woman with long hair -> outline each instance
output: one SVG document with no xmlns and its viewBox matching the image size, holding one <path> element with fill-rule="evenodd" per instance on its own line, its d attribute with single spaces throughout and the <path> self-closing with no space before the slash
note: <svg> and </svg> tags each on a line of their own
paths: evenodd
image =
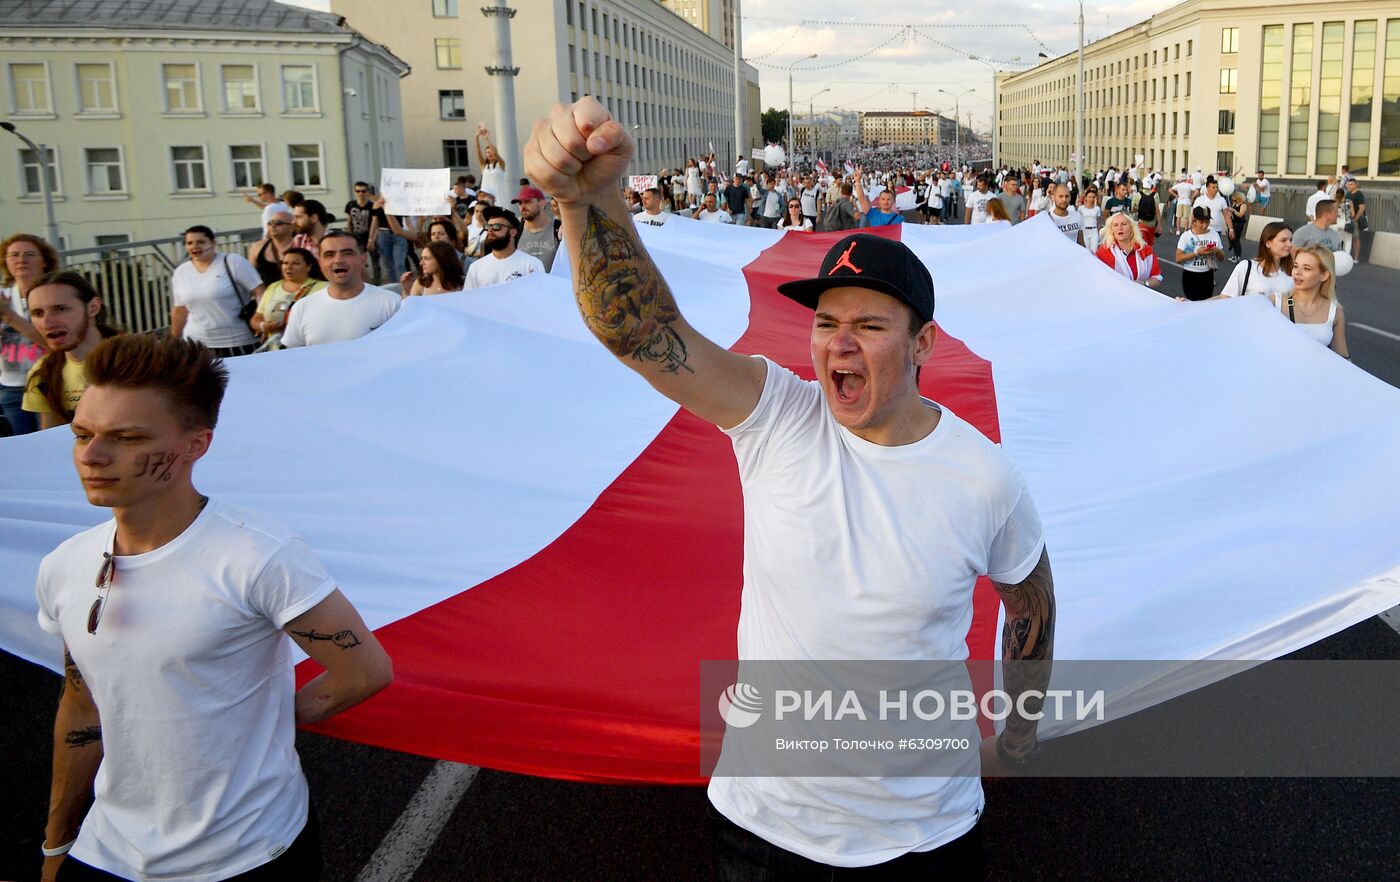
<svg viewBox="0 0 1400 882">
<path fill-rule="evenodd" d="M 1236 189 L 1231 198 L 1231 207 L 1226 221 L 1232 225 L 1233 235 L 1229 244 L 1232 261 L 1237 261 L 1243 257 L 1242 247 L 1249 214 L 1249 205 L 1242 191 Z"/>
<path fill-rule="evenodd" d="M 694 158 L 688 158 L 685 170 L 685 187 L 687 198 L 687 205 L 692 208 L 696 206 L 704 194 L 699 167 Z"/>
<path fill-rule="evenodd" d="M 1007 226 L 1011 225 L 1010 215 L 1002 201 L 996 198 L 993 198 L 987 201 L 986 206 L 987 218 L 986 223 L 993 224 L 1003 224 Z"/>
<path fill-rule="evenodd" d="M 318 262 L 307 249 L 289 248 L 281 257 L 281 278 L 276 282 L 268 284 L 250 324 L 253 330 L 265 338 L 260 350 L 269 351 L 279 349 L 281 333 L 286 325 L 286 315 L 295 302 L 310 294 L 327 287 L 327 282 L 313 278 L 311 272 Z"/>
<path fill-rule="evenodd" d="M 1343 309 L 1336 299 L 1334 256 L 1325 245 L 1314 243 L 1294 250 L 1292 275 L 1293 289 L 1291 293 L 1269 295 L 1272 302 L 1299 330 L 1344 358 L 1350 358 L 1345 338 L 1345 322 Z"/>
<path fill-rule="evenodd" d="M 240 254 L 219 253 L 212 229 L 197 224 L 184 232 L 184 245 L 190 260 L 176 267 L 171 280 L 172 306 L 170 336 L 187 338 L 203 343 L 215 357 L 226 358 L 249 354 L 257 349 L 258 339 L 242 315 L 248 300 L 256 304 L 266 287 L 254 267 Z"/>
<path fill-rule="evenodd" d="M 1153 288 L 1159 286 L 1163 277 L 1159 262 L 1151 247 L 1144 243 L 1138 224 L 1125 212 L 1109 215 L 1100 237 L 1102 241 L 1095 253 L 1102 262 L 1129 280 Z"/>
<path fill-rule="evenodd" d="M 1098 202 L 1098 190 L 1090 186 L 1084 193 L 1078 210 L 1081 216 L 1084 246 L 1092 253 L 1096 253 L 1100 243 L 1100 219 L 1102 215 L 1102 209 Z"/>
<path fill-rule="evenodd" d="M 42 337 L 30 321 L 27 305 L 28 293 L 42 276 L 58 270 L 59 254 L 43 239 L 33 234 L 17 233 L 0 242 L 0 252 L 4 259 L 0 272 L 0 347 L 0 410 L 13 436 L 37 431 L 38 421 L 34 414 L 21 408 L 29 369 L 44 356 L 47 350 Z"/>
<path fill-rule="evenodd" d="M 1285 293 L 1293 287 L 1291 275 L 1293 263 L 1291 254 L 1292 229 L 1286 222 L 1275 221 L 1266 225 L 1261 231 L 1258 251 L 1256 258 L 1238 263 L 1218 296 L 1225 297 L 1252 294 L 1268 295 Z"/>
<path fill-rule="evenodd" d="M 506 166 L 496 147 L 492 142 L 487 127 L 479 123 L 475 137 L 476 152 L 482 169 L 481 184 L 477 192 L 484 190 L 499 200 L 504 200 L 508 194 Z"/>
<path fill-rule="evenodd" d="M 420 269 L 417 275 L 405 274 L 402 280 L 403 296 L 409 296 L 454 292 L 463 290 L 465 281 L 465 270 L 457 250 L 450 244 L 444 241 L 431 241 L 420 253 Z"/>
<path fill-rule="evenodd" d="M 799 199 L 790 199 L 787 204 L 787 212 L 778 223 L 777 228 L 781 230 L 794 230 L 808 232 L 813 230 L 812 222 L 802 214 L 802 207 Z"/>
</svg>

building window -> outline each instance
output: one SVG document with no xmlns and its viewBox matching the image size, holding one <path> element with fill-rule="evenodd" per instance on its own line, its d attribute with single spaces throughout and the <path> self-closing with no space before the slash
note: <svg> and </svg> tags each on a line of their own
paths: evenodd
<svg viewBox="0 0 1400 882">
<path fill-rule="evenodd" d="M 117 111 L 114 68 L 110 63 L 81 63 L 76 65 L 76 73 L 78 85 L 78 105 L 80 113 L 113 113 Z"/>
<path fill-rule="evenodd" d="M 458 0 L 433 0 L 432 4 L 433 16 L 439 18 L 455 18 L 459 16 L 458 5 Z"/>
<path fill-rule="evenodd" d="M 1189 137 L 1191 126 L 1191 111 L 1185 111 L 1183 115 L 1183 137 Z"/>
<path fill-rule="evenodd" d="M 1290 114 L 1288 127 L 1287 174 L 1306 174 L 1306 161 L 1308 150 L 1308 141 L 1311 130 L 1310 122 L 1313 48 L 1314 44 L 1314 27 L 1312 23 L 1298 23 L 1293 26 L 1292 77 L 1290 89 Z"/>
<path fill-rule="evenodd" d="M 251 65 L 221 65 L 224 96 L 224 111 L 234 113 L 243 113 L 259 111 L 259 98 L 255 67 Z"/>
<path fill-rule="evenodd" d="M 438 38 L 434 40 L 436 63 L 437 69 L 461 69 L 461 40 L 456 38 Z"/>
<path fill-rule="evenodd" d="M 1188 71 L 1186 74 L 1185 89 L 1185 97 L 1190 97 L 1191 93 L 1192 77 L 1192 73 Z"/>
<path fill-rule="evenodd" d="M 443 164 L 453 168 L 467 168 L 470 164 L 470 155 L 469 142 L 464 139 L 450 139 L 442 141 L 443 151 Z"/>
<path fill-rule="evenodd" d="M 125 188 L 121 151 L 117 148 L 86 148 L 85 153 L 85 162 L 87 173 L 88 195 L 98 195 L 125 193 Z"/>
<path fill-rule="evenodd" d="M 284 100 L 284 111 L 290 113 L 304 113 L 317 111 L 317 98 L 314 66 L 282 66 L 282 76 Z"/>
<path fill-rule="evenodd" d="M 1219 94 L 1233 94 L 1237 93 L 1238 81 L 1238 68 L 1222 68 L 1219 73 Z"/>
<path fill-rule="evenodd" d="M 42 192 L 42 183 L 40 177 L 40 163 L 36 152 L 27 148 L 20 151 L 22 196 L 40 196 Z M 58 174 L 58 166 L 55 147 L 45 147 L 48 186 L 51 194 L 61 194 L 61 180 Z"/>
<path fill-rule="evenodd" d="M 235 145 L 230 147 L 230 154 L 233 184 L 236 189 L 255 188 L 267 179 L 264 166 L 263 148 L 259 145 Z"/>
<path fill-rule="evenodd" d="M 1353 45 L 1351 105 L 1349 116 L 1347 162 L 1353 174 L 1369 174 L 1369 148 L 1373 108 L 1377 21 L 1357 21 L 1354 26 Z"/>
<path fill-rule="evenodd" d="M 209 192 L 206 152 L 204 146 L 178 146 L 171 148 L 171 157 L 175 192 Z"/>
<path fill-rule="evenodd" d="M 1216 171 L 1222 171 L 1227 174 L 1233 174 L 1235 168 L 1233 151 L 1219 151 L 1217 154 Z"/>
<path fill-rule="evenodd" d="M 1400 175 L 1400 19 L 1392 19 L 1387 22 L 1384 76 L 1381 106 L 1380 148 L 1376 174 L 1389 176 Z"/>
<path fill-rule="evenodd" d="M 288 152 L 291 170 L 292 187 L 318 188 L 323 186 L 321 150 L 320 146 L 315 144 L 305 145 L 292 145 L 288 146 Z"/>
<path fill-rule="evenodd" d="M 1239 27 L 1222 28 L 1221 35 L 1221 53 L 1225 54 L 1238 53 Z"/>
<path fill-rule="evenodd" d="M 107 247 L 111 249 L 102 252 L 102 258 L 111 258 L 124 256 L 128 253 L 119 247 L 130 243 L 132 238 L 127 234 L 100 234 L 95 236 L 94 243 L 97 247 Z"/>
<path fill-rule="evenodd" d="M 197 65 L 191 64 L 163 64 L 162 69 L 165 98 L 165 111 L 172 113 L 188 113 L 201 111 Z"/>
<path fill-rule="evenodd" d="M 15 114 L 47 114 L 52 112 L 47 69 L 43 63 L 18 63 L 9 65 L 12 87 L 11 100 Z"/>
<path fill-rule="evenodd" d="M 1193 40 L 1187 40 L 1187 49 L 1186 54 L 1188 58 L 1191 57 L 1193 50 Z"/>
<path fill-rule="evenodd" d="M 439 90 L 440 118 L 446 120 L 458 120 L 465 119 L 464 96 L 464 90 Z"/>
<path fill-rule="evenodd" d="M 1283 25 L 1271 25 L 1263 27 L 1261 70 L 1261 97 L 1260 108 L 1258 168 L 1271 173 L 1277 170 L 1280 127 L 1282 87 Z"/>
<path fill-rule="evenodd" d="M 1328 22 L 1323 24 L 1318 99 L 1317 139 L 1315 165 L 1315 174 L 1328 175 L 1337 170 L 1340 163 L 1340 129 L 1345 26 L 1343 22 Z"/>
<path fill-rule="evenodd" d="M 1232 110 L 1220 110 L 1218 113 L 1218 134 L 1226 135 L 1235 133 L 1236 119 L 1236 112 Z"/>
</svg>

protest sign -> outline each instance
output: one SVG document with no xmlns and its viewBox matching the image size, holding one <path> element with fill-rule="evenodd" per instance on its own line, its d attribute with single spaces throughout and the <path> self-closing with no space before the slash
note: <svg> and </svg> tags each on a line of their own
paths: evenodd
<svg viewBox="0 0 1400 882">
<path fill-rule="evenodd" d="M 451 170 L 447 168 L 437 169 L 407 169 L 385 168 L 381 171 L 380 190 L 384 197 L 386 213 L 401 216 L 430 216 L 451 214 L 453 207 L 449 197 Z"/>
</svg>

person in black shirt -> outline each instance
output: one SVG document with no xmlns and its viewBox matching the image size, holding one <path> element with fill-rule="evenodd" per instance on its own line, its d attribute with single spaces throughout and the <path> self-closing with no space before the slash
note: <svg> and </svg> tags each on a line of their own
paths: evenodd
<svg viewBox="0 0 1400 882">
<path fill-rule="evenodd" d="M 346 226 L 348 230 L 360 240 L 362 248 L 368 248 L 369 236 L 373 214 L 373 209 L 370 197 L 370 187 L 366 182 L 358 181 L 354 184 L 354 199 L 348 202 L 345 207 L 347 219 Z"/>
<path fill-rule="evenodd" d="M 750 192 L 739 175 L 735 173 L 730 184 L 725 187 L 724 194 L 727 210 L 733 219 L 734 224 L 739 226 L 746 225 L 749 216 L 748 203 L 750 199 Z"/>
</svg>

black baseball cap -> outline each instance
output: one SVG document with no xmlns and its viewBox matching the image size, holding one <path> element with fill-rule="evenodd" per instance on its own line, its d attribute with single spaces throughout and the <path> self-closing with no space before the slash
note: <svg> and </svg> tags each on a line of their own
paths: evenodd
<svg viewBox="0 0 1400 882">
<path fill-rule="evenodd" d="M 928 270 L 907 246 L 899 241 L 866 233 L 856 233 L 841 239 L 825 254 L 818 277 L 787 282 L 778 286 L 778 292 L 810 309 L 815 309 L 821 293 L 835 287 L 862 287 L 886 294 L 906 304 L 925 322 L 932 320 L 934 308 L 934 286 Z"/>
</svg>

